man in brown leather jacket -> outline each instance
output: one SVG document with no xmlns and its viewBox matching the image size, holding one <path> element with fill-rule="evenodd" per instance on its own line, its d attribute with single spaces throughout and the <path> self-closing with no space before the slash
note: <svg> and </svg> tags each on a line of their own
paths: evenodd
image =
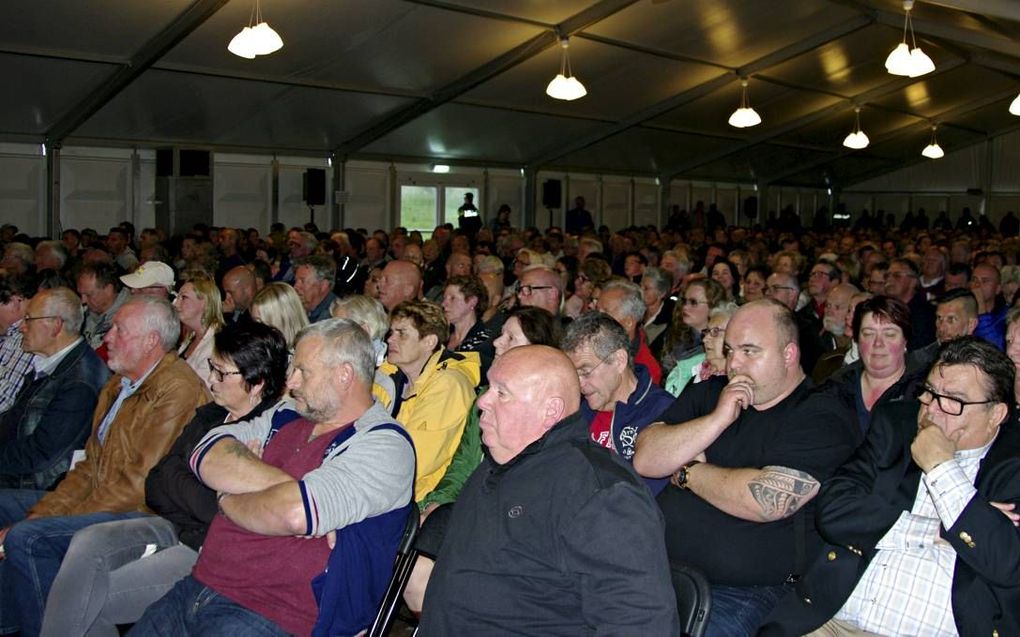
<svg viewBox="0 0 1020 637">
<path fill-rule="evenodd" d="M 145 514 L 144 481 L 151 467 L 164 455 L 197 408 L 211 399 L 205 385 L 173 349 L 179 337 L 179 320 L 172 306 L 162 298 L 134 296 L 115 313 L 111 329 L 104 338 L 109 351 L 109 365 L 114 374 L 102 389 L 92 421 L 92 432 L 85 446 L 85 456 L 53 491 L 0 490 L 0 544 L 3 560 L 0 564 L 0 629 L 21 628 L 23 634 L 37 634 L 48 590 L 74 532 L 92 524 Z"/>
</svg>

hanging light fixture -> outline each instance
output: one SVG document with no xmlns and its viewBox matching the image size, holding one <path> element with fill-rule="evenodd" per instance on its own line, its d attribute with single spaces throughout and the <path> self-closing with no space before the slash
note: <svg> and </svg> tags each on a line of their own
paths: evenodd
<svg viewBox="0 0 1020 637">
<path fill-rule="evenodd" d="M 856 120 L 854 129 L 851 133 L 847 135 L 843 142 L 845 147 L 857 150 L 865 148 L 869 145 L 870 141 L 868 137 L 862 130 L 860 120 L 860 107 L 855 107 Z"/>
<path fill-rule="evenodd" d="M 742 77 L 741 82 L 741 101 L 740 105 L 729 118 L 728 123 L 732 126 L 738 128 L 743 128 L 752 127 L 761 123 L 762 119 L 758 113 L 752 108 L 749 105 L 747 94 L 748 79 Z"/>
<path fill-rule="evenodd" d="M 1018 94 L 1016 98 L 1012 102 L 1009 108 L 1009 112 L 1013 115 L 1020 116 L 1020 94 Z"/>
<path fill-rule="evenodd" d="M 932 136 L 929 145 L 923 149 L 921 154 L 925 157 L 932 159 L 939 159 L 943 157 L 945 153 L 938 143 L 936 136 L 936 132 L 937 126 L 933 125 L 932 128 Z"/>
<path fill-rule="evenodd" d="M 243 58 L 252 59 L 259 55 L 268 55 L 282 48 L 283 44 L 282 37 L 264 21 L 261 11 L 260 0 L 255 0 L 248 26 L 243 28 L 231 41 L 228 45 L 228 51 Z"/>
<path fill-rule="evenodd" d="M 904 0 L 903 5 L 905 13 L 903 40 L 886 58 L 885 67 L 890 74 L 902 76 L 918 77 L 936 70 L 932 59 L 917 46 L 913 30 L 910 12 L 915 0 Z M 909 32 L 912 49 L 907 43 L 907 34 Z"/>
<path fill-rule="evenodd" d="M 560 40 L 562 49 L 561 56 L 561 66 L 559 74 L 547 85 L 546 92 L 551 98 L 569 101 L 579 99 L 587 94 L 586 88 L 573 76 L 570 63 L 568 49 L 569 45 L 567 37 Z"/>
</svg>

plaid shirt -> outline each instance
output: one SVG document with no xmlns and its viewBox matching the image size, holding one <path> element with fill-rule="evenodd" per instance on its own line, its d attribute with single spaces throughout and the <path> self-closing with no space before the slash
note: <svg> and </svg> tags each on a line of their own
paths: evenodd
<svg viewBox="0 0 1020 637">
<path fill-rule="evenodd" d="M 939 537 L 940 526 L 950 528 L 976 493 L 974 482 L 982 459 L 990 448 L 990 444 L 982 448 L 956 452 L 954 459 L 940 464 L 921 479 L 911 512 L 903 511 L 897 521 L 876 545 L 878 551 L 848 600 L 837 614 L 836 619 L 848 621 L 864 630 L 880 634 L 940 636 L 957 634 L 952 608 L 951 589 L 957 554 L 949 543 Z"/>
<path fill-rule="evenodd" d="M 15 402 L 24 380 L 26 374 L 32 370 L 34 355 L 23 351 L 22 346 L 23 336 L 19 329 L 21 322 L 20 320 L 10 326 L 7 331 L 0 340 L 0 413 L 6 412 Z"/>
</svg>

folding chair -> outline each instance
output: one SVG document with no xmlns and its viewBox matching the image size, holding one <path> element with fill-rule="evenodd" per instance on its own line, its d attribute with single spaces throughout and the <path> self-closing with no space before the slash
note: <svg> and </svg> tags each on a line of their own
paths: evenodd
<svg viewBox="0 0 1020 637">
<path fill-rule="evenodd" d="M 403 537 L 398 548 L 393 573 L 372 625 L 366 633 L 367 637 L 384 637 L 389 631 L 391 627 L 418 554 L 414 547 L 414 542 L 417 535 L 420 515 L 417 506 L 412 506 L 406 525 Z"/>
<path fill-rule="evenodd" d="M 711 609 L 711 595 L 709 583 L 705 577 L 698 569 L 684 564 L 670 563 L 672 583 L 675 593 L 681 629 L 681 636 L 686 637 L 702 637 L 707 624 L 708 617 Z"/>
</svg>

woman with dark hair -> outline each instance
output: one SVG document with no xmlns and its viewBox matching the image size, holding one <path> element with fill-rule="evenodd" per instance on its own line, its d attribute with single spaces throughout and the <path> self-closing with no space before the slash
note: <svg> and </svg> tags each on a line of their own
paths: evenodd
<svg viewBox="0 0 1020 637">
<path fill-rule="evenodd" d="M 134 623 L 148 606 L 165 594 L 178 580 L 189 574 L 217 509 L 216 493 L 199 482 L 188 465 L 193 448 L 211 428 L 256 417 L 277 402 L 285 389 L 288 360 L 287 342 L 276 328 L 252 321 L 227 325 L 215 333 L 212 355 L 206 359 L 214 401 L 198 409 L 167 455 L 149 473 L 145 487 L 147 504 L 157 515 L 93 525 L 75 534 L 49 594 L 41 635 L 57 636 L 118 636 L 117 624 Z"/>
<path fill-rule="evenodd" d="M 704 359 L 701 332 L 708 327 L 710 312 L 726 302 L 725 290 L 716 280 L 703 278 L 690 281 L 685 288 L 682 296 L 675 305 L 672 321 L 667 333 L 659 359 L 663 368 L 663 374 L 668 375 L 678 364 L 684 364 L 688 369 L 684 376 L 689 377 L 689 371 Z"/>
<path fill-rule="evenodd" d="M 857 304 L 853 314 L 852 329 L 853 337 L 860 353 L 860 360 L 836 372 L 820 389 L 844 403 L 847 408 L 856 414 L 862 433 L 866 433 L 870 426 L 871 416 L 876 405 L 893 400 L 913 397 L 913 391 L 924 379 L 927 370 L 923 368 L 907 369 L 906 360 L 907 345 L 912 334 L 911 314 L 907 305 L 892 297 L 877 296 Z"/>
<path fill-rule="evenodd" d="M 477 352 L 480 357 L 482 378 L 486 374 L 494 356 L 492 345 L 492 337 L 485 328 L 482 318 L 489 305 L 487 287 L 477 275 L 452 276 L 446 283 L 441 304 L 450 328 L 450 333 L 446 345 L 448 350 L 460 352 Z"/>
<path fill-rule="evenodd" d="M 741 278 L 737 266 L 728 260 L 717 260 L 713 265 L 711 272 L 711 278 L 719 283 L 725 291 L 726 295 L 726 300 L 739 304 L 743 302 L 740 295 L 740 290 Z"/>
<path fill-rule="evenodd" d="M 571 318 L 576 318 L 591 309 L 592 303 L 592 294 L 595 286 L 612 276 L 611 268 L 606 261 L 596 258 L 587 258 L 579 266 L 574 281 L 574 293 L 566 301 L 564 311 L 565 315 Z"/>
<path fill-rule="evenodd" d="M 756 265 L 748 268 L 743 278 L 742 292 L 742 296 L 745 303 L 758 300 L 765 298 L 765 292 L 766 284 L 769 274 L 769 269 L 763 266 Z"/>
</svg>

